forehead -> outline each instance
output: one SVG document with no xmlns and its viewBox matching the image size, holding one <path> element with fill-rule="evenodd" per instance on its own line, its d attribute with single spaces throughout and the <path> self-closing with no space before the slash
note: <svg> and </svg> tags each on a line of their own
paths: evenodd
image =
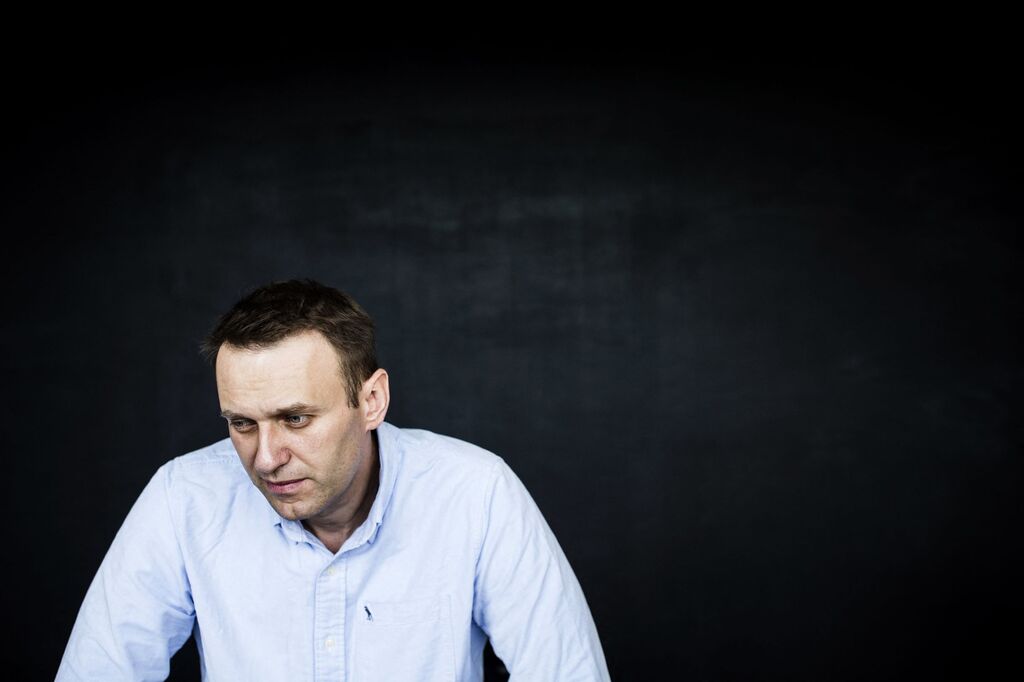
<svg viewBox="0 0 1024 682">
<path fill-rule="evenodd" d="M 343 388 L 338 358 L 331 344 L 319 332 L 304 332 L 286 338 L 272 346 L 256 349 L 240 348 L 224 344 L 219 350 L 216 361 L 216 380 L 221 402 L 229 402 L 238 407 L 254 408 L 256 404 L 270 407 L 269 403 L 300 401 L 316 401 L 321 402 Z"/>
</svg>

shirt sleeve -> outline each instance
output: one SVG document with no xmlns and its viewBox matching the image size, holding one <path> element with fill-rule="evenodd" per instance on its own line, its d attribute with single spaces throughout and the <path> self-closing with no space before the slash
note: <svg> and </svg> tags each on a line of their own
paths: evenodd
<svg viewBox="0 0 1024 682">
<path fill-rule="evenodd" d="M 596 628 L 581 588 L 562 550 L 533 500 L 521 482 L 505 463 L 499 460 L 495 467 L 493 486 L 485 508 L 485 520 L 481 549 L 477 565 L 474 601 L 474 619 L 489 637 L 496 655 L 504 662 L 510 673 L 510 681 L 525 680 L 572 682 L 608 681 L 609 676 Z"/>
<path fill-rule="evenodd" d="M 195 617 L 189 584 L 171 513 L 168 484 L 172 464 L 168 462 L 154 475 L 132 508 L 117 534 L 85 596 L 56 677 L 58 682 L 77 680 L 164 680 L 169 675 L 169 660 L 190 635 Z"/>
</svg>

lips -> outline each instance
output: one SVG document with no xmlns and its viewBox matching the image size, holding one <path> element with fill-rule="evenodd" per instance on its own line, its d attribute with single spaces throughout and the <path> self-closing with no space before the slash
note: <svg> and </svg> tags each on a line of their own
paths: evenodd
<svg viewBox="0 0 1024 682">
<path fill-rule="evenodd" d="M 284 481 L 274 482 L 264 479 L 268 489 L 272 493 L 276 495 L 286 495 L 297 491 L 306 479 L 301 478 Z"/>
</svg>

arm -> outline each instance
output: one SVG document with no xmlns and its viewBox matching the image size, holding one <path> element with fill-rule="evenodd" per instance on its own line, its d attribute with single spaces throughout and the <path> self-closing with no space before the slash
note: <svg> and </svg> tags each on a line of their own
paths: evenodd
<svg viewBox="0 0 1024 682">
<path fill-rule="evenodd" d="M 556 539 L 524 486 L 504 462 L 498 461 L 493 486 L 485 508 L 485 523 L 481 550 L 477 565 L 473 619 L 488 634 L 495 652 L 510 671 L 511 680 L 608 681 L 609 677 L 597 632 L 580 586 Z"/>
<path fill-rule="evenodd" d="M 167 487 L 170 465 L 165 465 L 156 473 L 137 500 L 117 534 L 90 587 L 80 610 L 57 674 L 58 682 L 76 680 L 164 680 L 168 676 L 170 657 L 184 644 L 192 629 L 195 615 L 181 551 L 173 524 Z"/>
</svg>

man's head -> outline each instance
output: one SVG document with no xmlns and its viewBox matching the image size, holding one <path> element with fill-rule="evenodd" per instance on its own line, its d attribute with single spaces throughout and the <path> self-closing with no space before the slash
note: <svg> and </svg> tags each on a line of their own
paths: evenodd
<svg viewBox="0 0 1024 682">
<path fill-rule="evenodd" d="M 204 345 L 207 354 L 215 356 L 217 387 L 223 417 L 228 421 L 229 433 L 242 464 L 255 485 L 282 517 L 304 521 L 313 529 L 337 529 L 357 520 L 372 500 L 377 451 L 371 434 L 385 418 L 389 400 L 388 375 L 374 363 L 372 322 L 354 301 L 340 292 L 309 281 L 268 285 L 250 294 L 223 317 Z"/>
<path fill-rule="evenodd" d="M 358 407 L 358 394 L 362 383 L 378 369 L 373 321 L 357 302 L 343 292 L 308 279 L 273 283 L 256 289 L 239 301 L 223 316 L 202 344 L 202 353 L 214 362 L 222 346 L 226 344 L 237 349 L 257 350 L 275 345 L 288 337 L 306 331 L 319 331 L 335 350 L 351 407 Z"/>
</svg>

